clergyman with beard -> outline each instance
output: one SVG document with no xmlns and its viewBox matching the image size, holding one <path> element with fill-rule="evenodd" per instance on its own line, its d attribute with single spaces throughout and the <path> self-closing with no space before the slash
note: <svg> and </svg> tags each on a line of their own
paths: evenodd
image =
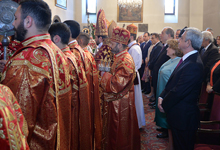
<svg viewBox="0 0 220 150">
<path fill-rule="evenodd" d="M 103 89 L 104 95 L 103 124 L 102 148 L 106 150 L 119 149 L 136 150 L 140 150 L 140 134 L 137 119 L 135 106 L 134 101 L 134 86 L 133 82 L 135 77 L 135 65 L 133 60 L 131 56 L 127 51 L 127 46 L 130 35 L 129 31 L 125 29 L 117 27 L 113 31 L 111 39 L 111 46 L 112 50 L 111 51 L 115 54 L 115 58 L 114 62 L 111 67 L 111 73 L 105 72 L 101 73 L 102 77 L 100 82 Z"/>
<path fill-rule="evenodd" d="M 27 139 L 30 149 L 39 149 L 43 150 L 54 149 L 68 149 L 70 145 L 71 135 L 71 126 L 70 122 L 71 108 L 71 88 L 69 76 L 69 69 L 66 58 L 60 49 L 52 42 L 48 33 L 48 29 L 51 23 L 51 11 L 47 3 L 41 0 L 27 0 L 21 2 L 15 13 L 15 20 L 12 24 L 16 30 L 16 39 L 20 41 L 23 47 L 17 50 L 15 53 L 7 63 L 5 69 L 3 70 L 2 83 L 3 84 L 9 87 L 16 97 L 26 120 L 27 121 L 29 134 Z"/>
</svg>

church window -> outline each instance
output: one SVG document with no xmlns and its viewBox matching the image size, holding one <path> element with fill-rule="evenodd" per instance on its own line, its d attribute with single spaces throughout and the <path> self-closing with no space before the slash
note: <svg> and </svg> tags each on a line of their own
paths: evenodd
<svg viewBox="0 0 220 150">
<path fill-rule="evenodd" d="M 164 0 L 165 9 L 164 16 L 164 23 L 178 23 L 178 0 Z"/>
<path fill-rule="evenodd" d="M 97 0 L 86 0 L 86 14 L 96 14 L 97 4 Z"/>
<path fill-rule="evenodd" d="M 175 15 L 175 0 L 165 0 L 165 15 Z"/>
</svg>

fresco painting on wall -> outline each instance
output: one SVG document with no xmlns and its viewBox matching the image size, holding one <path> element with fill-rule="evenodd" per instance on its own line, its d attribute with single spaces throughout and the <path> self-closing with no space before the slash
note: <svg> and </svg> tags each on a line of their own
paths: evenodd
<svg viewBox="0 0 220 150">
<path fill-rule="evenodd" d="M 118 7 L 117 12 L 117 22 L 143 22 L 143 1 L 142 4 L 141 8 L 119 8 L 119 6 L 116 7 Z"/>
<path fill-rule="evenodd" d="M 58 7 L 65 9 L 67 9 L 67 0 L 55 0 L 55 5 Z"/>
</svg>

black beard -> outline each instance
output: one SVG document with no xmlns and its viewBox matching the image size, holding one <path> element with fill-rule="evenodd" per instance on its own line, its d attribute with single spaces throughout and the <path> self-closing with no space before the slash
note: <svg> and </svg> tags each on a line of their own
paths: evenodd
<svg viewBox="0 0 220 150">
<path fill-rule="evenodd" d="M 24 24 L 22 20 L 21 22 L 17 28 L 17 30 L 15 27 L 15 39 L 19 41 L 21 41 L 25 40 L 25 35 L 27 34 L 27 30 L 24 28 Z"/>
</svg>

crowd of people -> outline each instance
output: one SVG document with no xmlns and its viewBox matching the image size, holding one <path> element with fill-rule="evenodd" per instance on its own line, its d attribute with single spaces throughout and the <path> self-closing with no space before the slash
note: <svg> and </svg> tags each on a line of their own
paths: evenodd
<svg viewBox="0 0 220 150">
<path fill-rule="evenodd" d="M 200 117 L 198 106 L 199 96 L 203 87 L 209 95 L 209 102 L 212 96 L 213 92 L 219 92 L 220 56 L 218 47 L 220 38 L 214 39 L 212 28 L 202 32 L 196 28 L 191 27 L 180 29 L 175 32 L 171 27 L 164 27 L 160 34 L 147 32 L 137 37 L 138 28 L 133 23 L 125 28 L 117 27 L 116 21 L 108 22 L 105 17 L 104 10 L 100 9 L 98 13 L 95 32 L 97 48 L 93 52 L 91 47 L 95 42 L 87 33 L 81 32 L 79 23 L 73 19 L 51 24 L 51 11 L 47 3 L 41 0 L 23 0 L 14 15 L 15 19 L 13 23 L 16 32 L 15 37 L 16 41 L 12 41 L 9 49 L 14 49 L 14 54 L 7 60 L 0 60 L 1 81 L 0 90 L 0 147 L 4 149 L 56 149 L 111 150 L 115 149 L 134 150 L 141 150 L 140 133 L 146 124 L 142 93 L 149 98 L 151 109 L 155 109 L 155 120 L 159 133 L 156 138 L 169 138 L 169 144 L 166 150 L 193 150 L 196 132 L 199 126 Z"/>
</svg>

